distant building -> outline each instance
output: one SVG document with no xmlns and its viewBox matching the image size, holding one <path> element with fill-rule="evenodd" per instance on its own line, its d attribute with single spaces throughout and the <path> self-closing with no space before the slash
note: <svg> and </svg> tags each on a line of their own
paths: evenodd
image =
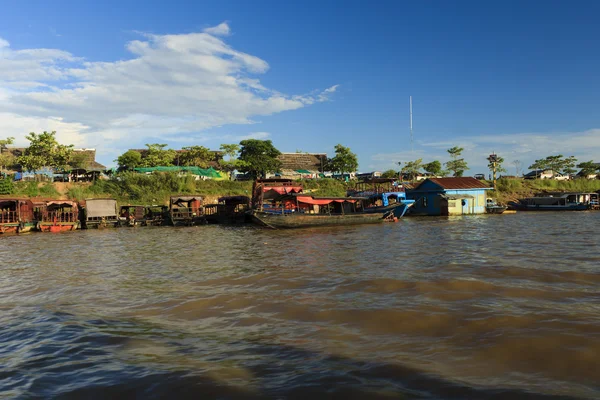
<svg viewBox="0 0 600 400">
<path fill-rule="evenodd" d="M 106 167 L 96 161 L 96 149 L 74 149 L 73 152 L 75 154 L 81 154 L 85 155 L 83 162 L 82 168 L 88 171 L 102 171 L 106 170 Z"/>
<path fill-rule="evenodd" d="M 597 172 L 590 174 L 585 175 L 583 174 L 583 170 L 582 170 L 578 172 L 576 176 L 580 178 L 593 179 L 597 179 L 599 174 Z M 594 165 L 598 171 L 600 168 L 600 163 L 594 163 Z"/>
<path fill-rule="evenodd" d="M 523 176 L 524 179 L 551 179 L 556 175 L 551 169 L 547 169 L 541 170 L 535 170 L 531 171 Z"/>
<path fill-rule="evenodd" d="M 323 153 L 281 153 L 277 158 L 282 164 L 281 170 L 278 175 L 282 177 L 293 178 L 315 178 L 324 173 L 327 160 L 327 154 Z"/>
<path fill-rule="evenodd" d="M 416 186 L 410 189 L 407 188 L 407 198 L 416 200 L 411 210 L 411 214 L 436 216 L 443 215 L 455 215 L 482 214 L 486 212 L 487 191 L 492 189 L 486 184 L 472 177 L 453 177 L 451 178 L 427 178 Z"/>
</svg>

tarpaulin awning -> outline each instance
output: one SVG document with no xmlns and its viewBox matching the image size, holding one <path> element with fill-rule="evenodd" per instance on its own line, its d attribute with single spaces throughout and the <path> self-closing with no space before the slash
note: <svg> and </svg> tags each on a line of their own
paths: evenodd
<svg viewBox="0 0 600 400">
<path fill-rule="evenodd" d="M 86 208 L 87 218 L 98 217 L 102 217 L 117 216 L 116 205 L 116 200 L 112 199 L 86 199 Z"/>
<path fill-rule="evenodd" d="M 174 203 L 183 202 L 188 202 L 196 200 L 201 201 L 202 201 L 203 198 L 200 196 L 174 196 L 176 197 L 171 197 L 171 203 L 176 204 Z"/>
<path fill-rule="evenodd" d="M 144 167 L 134 168 L 135 172 L 145 173 L 149 173 L 157 171 L 160 172 L 188 172 L 192 174 L 201 176 L 208 177 L 215 179 L 224 179 L 224 177 L 217 171 L 211 167 L 204 169 L 198 167 L 192 166 L 159 166 L 155 167 Z"/>
<path fill-rule="evenodd" d="M 301 174 L 311 174 L 311 172 L 305 169 L 298 169 L 294 171 L 297 172 Z"/>
<path fill-rule="evenodd" d="M 318 205 L 326 205 L 335 202 L 341 203 L 346 202 L 354 203 L 357 200 L 353 199 L 316 199 L 310 196 L 297 196 L 296 198 L 299 202 L 307 204 Z"/>
<path fill-rule="evenodd" d="M 263 192 L 268 192 L 272 190 L 280 194 L 283 194 L 298 193 L 302 191 L 302 186 L 266 186 L 263 188 Z"/>
</svg>

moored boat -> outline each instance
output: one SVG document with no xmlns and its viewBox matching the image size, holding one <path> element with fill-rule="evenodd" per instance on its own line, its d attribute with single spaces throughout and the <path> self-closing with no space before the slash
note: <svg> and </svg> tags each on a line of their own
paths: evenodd
<svg viewBox="0 0 600 400">
<path fill-rule="evenodd" d="M 247 213 L 250 208 L 250 198 L 246 196 L 225 196 L 218 199 L 218 203 L 206 205 L 204 208 L 204 212 L 207 222 L 212 223 L 217 223 L 234 224 L 247 222 L 248 218 L 248 214 Z"/>
<path fill-rule="evenodd" d="M 172 226 L 189 226 L 206 224 L 206 219 L 204 213 L 204 209 L 202 205 L 203 199 L 201 196 L 180 195 L 182 196 L 171 196 L 169 208 L 169 221 Z"/>
<path fill-rule="evenodd" d="M 507 209 L 507 206 L 502 205 L 497 203 L 497 202 L 492 199 L 488 198 L 486 202 L 486 213 L 493 214 L 500 214 L 504 213 Z"/>
<path fill-rule="evenodd" d="M 117 212 L 117 203 L 115 199 L 105 198 L 97 198 L 95 199 L 86 199 L 83 215 L 83 226 L 88 229 L 91 228 L 95 228 L 118 227 L 120 224 Z"/>
<path fill-rule="evenodd" d="M 80 225 L 79 207 L 77 203 L 73 201 L 63 200 L 49 200 L 35 203 L 35 207 L 37 219 L 36 227 L 38 231 L 45 232 L 51 232 L 70 231 L 79 229 Z"/>
<path fill-rule="evenodd" d="M 257 180 L 254 185 L 251 215 L 254 222 L 260 225 L 276 229 L 287 228 L 299 228 L 323 226 L 351 225 L 383 222 L 386 217 L 392 217 L 396 207 L 400 207 L 400 204 L 383 209 L 373 209 L 367 212 L 365 208 L 368 197 L 314 197 L 303 193 L 302 186 L 289 180 L 277 179 L 279 180 Z"/>
<path fill-rule="evenodd" d="M 406 192 L 402 185 L 398 184 L 397 180 L 390 178 L 371 178 L 356 183 L 355 187 L 347 191 L 348 196 L 367 197 L 368 199 L 365 203 L 364 212 L 373 213 L 385 212 L 393 209 L 394 217 L 399 218 L 403 217 L 416 200 L 406 198 Z"/>
<path fill-rule="evenodd" d="M 33 209 L 33 204 L 30 199 L 7 198 L 2 198 L 0 201 L 0 233 L 22 233 L 31 231 L 35 227 L 35 223 Z"/>
<path fill-rule="evenodd" d="M 152 205 L 124 205 L 120 207 L 119 216 L 119 221 L 121 226 L 127 226 L 131 227 L 140 226 L 160 226 L 164 224 L 168 217 L 168 209 L 166 206 Z"/>
<path fill-rule="evenodd" d="M 527 211 L 582 211 L 591 209 L 594 201 L 597 202 L 598 196 L 596 193 L 560 193 L 549 195 L 525 198 L 520 199 L 516 202 L 510 202 L 509 207 L 514 210 Z"/>
</svg>

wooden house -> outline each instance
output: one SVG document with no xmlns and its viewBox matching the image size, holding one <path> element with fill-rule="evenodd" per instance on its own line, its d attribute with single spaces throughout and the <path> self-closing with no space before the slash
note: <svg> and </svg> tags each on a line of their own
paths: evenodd
<svg viewBox="0 0 600 400">
<path fill-rule="evenodd" d="M 429 215 L 433 216 L 448 215 L 457 215 L 482 214 L 486 213 L 487 191 L 493 189 L 485 183 L 471 177 L 454 177 L 450 178 L 428 178 L 410 190 L 407 189 L 407 198 L 415 201 L 410 214 L 419 215 Z"/>
</svg>

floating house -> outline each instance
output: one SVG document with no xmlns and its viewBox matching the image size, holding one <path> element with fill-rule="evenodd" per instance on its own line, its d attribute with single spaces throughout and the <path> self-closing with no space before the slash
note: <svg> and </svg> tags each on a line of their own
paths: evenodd
<svg viewBox="0 0 600 400">
<path fill-rule="evenodd" d="M 411 215 L 428 215 L 432 216 L 449 215 L 457 215 L 482 214 L 486 213 L 487 191 L 492 189 L 485 183 L 471 177 L 455 177 L 451 178 L 428 178 L 415 187 L 407 191 L 406 195 L 408 199 L 413 199 L 415 202 L 411 210 Z"/>
</svg>

